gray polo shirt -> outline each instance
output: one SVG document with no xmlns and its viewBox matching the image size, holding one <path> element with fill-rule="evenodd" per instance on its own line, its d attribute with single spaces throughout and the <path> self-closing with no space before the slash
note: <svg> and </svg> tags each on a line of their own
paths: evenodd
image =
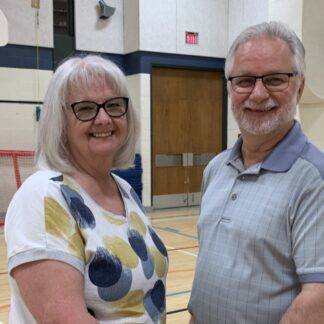
<svg viewBox="0 0 324 324">
<path fill-rule="evenodd" d="M 324 153 L 311 144 L 302 132 L 299 123 L 295 122 L 294 126 L 264 161 L 245 170 L 240 158 L 241 138 L 237 141 L 232 150 L 225 151 L 213 159 L 204 172 L 201 209 L 198 225 L 199 247 L 194 283 L 188 309 L 195 315 L 196 324 L 203 323 L 273 324 L 279 322 L 283 314 L 301 289 L 301 283 L 324 282 Z"/>
</svg>

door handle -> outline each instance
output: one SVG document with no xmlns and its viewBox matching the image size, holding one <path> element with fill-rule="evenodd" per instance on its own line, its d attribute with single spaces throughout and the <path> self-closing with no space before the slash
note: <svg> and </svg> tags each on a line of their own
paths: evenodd
<svg viewBox="0 0 324 324">
<path fill-rule="evenodd" d="M 182 153 L 182 157 L 183 165 L 181 166 L 193 166 L 194 156 L 194 154 L 192 153 Z"/>
</svg>

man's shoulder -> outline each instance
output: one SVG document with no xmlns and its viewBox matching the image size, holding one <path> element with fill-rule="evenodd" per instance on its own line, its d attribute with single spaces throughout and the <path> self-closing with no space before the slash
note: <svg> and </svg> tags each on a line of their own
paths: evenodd
<svg viewBox="0 0 324 324">
<path fill-rule="evenodd" d="M 208 163 L 208 167 L 210 168 L 224 164 L 229 160 L 230 154 L 232 149 L 226 149 L 218 154 Z"/>
<path fill-rule="evenodd" d="M 307 142 L 303 151 L 300 157 L 300 158 L 309 163 L 320 173 L 322 179 L 324 180 L 324 152 L 317 147 L 317 146 L 310 142 Z"/>
<path fill-rule="evenodd" d="M 218 154 L 209 162 L 204 171 L 204 176 L 206 177 L 210 177 L 216 174 L 222 167 L 226 165 L 226 163 L 229 161 L 231 150 L 232 149 L 228 149 L 223 151 Z"/>
</svg>

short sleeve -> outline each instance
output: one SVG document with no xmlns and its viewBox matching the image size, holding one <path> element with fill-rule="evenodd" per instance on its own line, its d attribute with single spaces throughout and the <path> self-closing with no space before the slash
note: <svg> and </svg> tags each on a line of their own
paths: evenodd
<svg viewBox="0 0 324 324">
<path fill-rule="evenodd" d="M 307 175 L 307 180 L 303 179 L 303 184 L 296 200 L 294 206 L 291 206 L 294 216 L 291 220 L 292 250 L 294 261 L 296 266 L 296 270 L 302 283 L 317 282 L 324 282 L 324 202 L 324 181 L 318 175 L 318 173 L 309 172 Z"/>
<path fill-rule="evenodd" d="M 5 221 L 5 237 L 7 245 L 8 263 L 9 274 L 12 269 L 22 264 L 34 261 L 49 259 L 65 262 L 73 266 L 83 273 L 84 269 L 84 246 L 81 234 L 75 221 L 71 215 L 62 196 L 58 182 L 54 180 L 57 174 L 52 171 L 40 171 L 35 174 L 26 180 L 14 196 L 8 208 Z"/>
</svg>

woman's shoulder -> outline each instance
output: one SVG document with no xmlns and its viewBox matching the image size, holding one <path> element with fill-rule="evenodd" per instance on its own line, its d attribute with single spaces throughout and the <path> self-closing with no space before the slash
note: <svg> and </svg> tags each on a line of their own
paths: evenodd
<svg viewBox="0 0 324 324">
<path fill-rule="evenodd" d="M 24 180 L 22 184 L 15 194 L 16 197 L 23 196 L 27 197 L 30 195 L 28 194 L 33 194 L 37 193 L 41 195 L 41 193 L 45 193 L 47 190 L 47 188 L 51 186 L 51 184 L 55 183 L 55 179 L 62 177 L 62 174 L 59 172 L 51 170 L 39 170 L 34 173 L 25 180 Z"/>
<path fill-rule="evenodd" d="M 43 184 L 47 182 L 51 181 L 57 177 L 62 176 L 62 173 L 61 173 L 57 171 L 44 169 L 45 170 L 39 170 L 34 173 L 24 180 L 21 187 L 36 186 L 40 184 Z"/>
</svg>

